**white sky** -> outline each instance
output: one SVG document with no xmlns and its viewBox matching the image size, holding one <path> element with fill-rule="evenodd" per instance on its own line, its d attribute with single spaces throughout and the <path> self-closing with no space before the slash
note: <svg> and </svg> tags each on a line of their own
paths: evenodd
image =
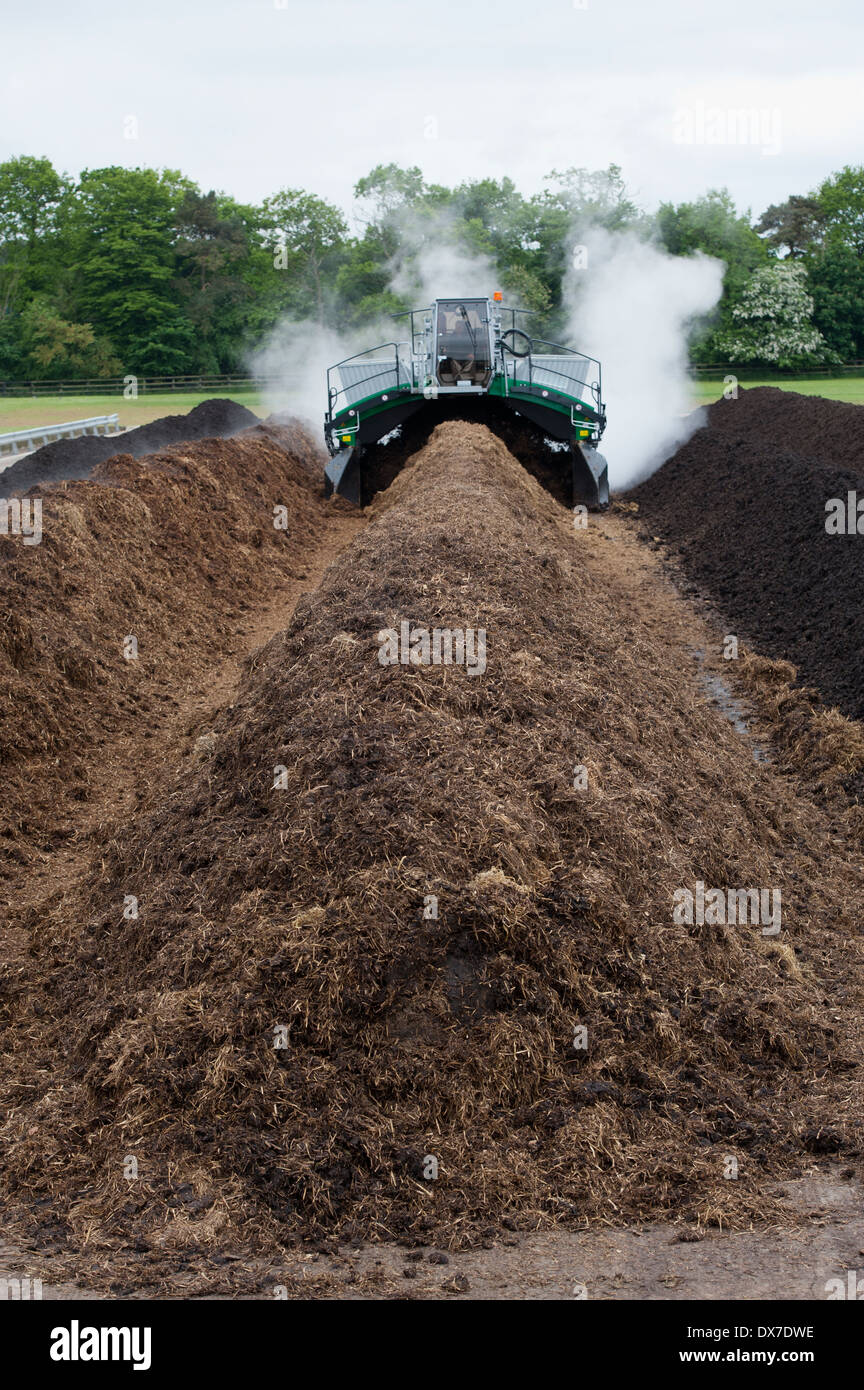
<svg viewBox="0 0 864 1390">
<path fill-rule="evenodd" d="M 200 183 L 254 202 L 280 187 L 305 187 L 349 208 L 353 183 L 378 163 L 420 164 L 428 178 L 452 184 L 468 177 L 511 175 L 526 194 L 537 190 L 552 167 L 621 165 L 635 199 L 650 210 L 662 199 L 680 200 L 724 184 L 754 215 L 793 192 L 806 192 L 830 172 L 864 159 L 864 11 L 861 0 L 496 0 L 437 0 L 425 5 L 402 0 L 39 0 L 0 0 L 0 159 L 15 154 L 47 155 L 66 173 L 111 164 L 177 167 Z M 766 130 L 756 143 L 705 143 L 714 109 L 761 111 Z M 676 114 L 691 113 L 694 143 L 676 140 Z M 124 138 L 124 122 L 137 118 L 138 139 Z"/>
</svg>

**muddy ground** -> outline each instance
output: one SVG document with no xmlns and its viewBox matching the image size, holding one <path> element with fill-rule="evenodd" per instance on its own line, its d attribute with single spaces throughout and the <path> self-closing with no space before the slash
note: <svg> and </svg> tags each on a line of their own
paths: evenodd
<svg viewBox="0 0 864 1390">
<path fill-rule="evenodd" d="M 823 1301 L 831 1291 L 829 1281 L 838 1280 L 848 1289 L 849 1272 L 864 1278 L 864 1188 L 838 1171 L 785 1183 L 780 1190 L 789 1223 L 750 1231 L 688 1233 L 668 1223 L 605 1228 L 583 1232 L 562 1231 L 535 1233 L 492 1228 L 476 1249 L 449 1253 L 429 1246 L 410 1250 L 391 1244 L 350 1244 L 328 1251 L 298 1251 L 271 1263 L 263 1257 L 251 1275 L 259 1290 L 240 1295 L 249 1298 L 279 1298 L 419 1300 L 758 1301 L 764 1300 Z M 0 1278 L 21 1278 L 25 1269 L 42 1279 L 44 1299 L 87 1300 L 106 1296 L 75 1281 L 54 1282 L 52 1256 L 0 1242 Z M 193 1293 L 197 1282 L 178 1270 L 171 1282 L 169 1296 L 228 1297 L 225 1293 Z M 148 1298 L 147 1288 L 119 1284 L 108 1293 L 122 1299 Z"/>
</svg>

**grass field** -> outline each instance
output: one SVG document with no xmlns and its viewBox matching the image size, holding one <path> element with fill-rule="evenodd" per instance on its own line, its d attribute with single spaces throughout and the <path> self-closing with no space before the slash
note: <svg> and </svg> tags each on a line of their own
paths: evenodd
<svg viewBox="0 0 864 1390">
<path fill-rule="evenodd" d="M 99 415 L 118 413 L 120 425 L 134 427 L 169 414 L 185 414 L 199 403 L 216 395 L 236 400 L 258 415 L 266 413 L 261 395 L 254 392 L 210 392 L 193 394 L 169 393 L 148 393 L 131 400 L 103 394 L 86 396 L 67 395 L 12 398 L 0 398 L 0 433 L 77 420 Z"/>
<path fill-rule="evenodd" d="M 825 378 L 765 380 L 740 380 L 740 385 L 745 389 L 761 386 L 773 386 L 807 395 L 817 395 L 829 399 L 864 405 L 864 377 L 840 377 L 836 378 Z M 723 386 L 722 380 L 691 382 L 694 404 L 701 405 L 712 402 L 722 396 Z"/>
<path fill-rule="evenodd" d="M 169 414 L 183 414 L 214 394 L 149 393 L 132 400 L 106 395 L 76 396 L 67 395 L 18 398 L 0 398 L 0 433 L 86 418 L 90 416 L 117 413 L 121 425 L 129 428 Z M 746 381 L 741 383 L 745 388 L 762 385 L 774 385 L 791 391 L 864 405 L 864 378 L 837 378 L 787 379 L 776 381 Z M 716 400 L 722 394 L 723 382 L 717 381 L 693 381 L 692 396 L 694 407 Z M 261 394 L 254 392 L 216 393 L 229 396 L 260 416 L 266 414 L 271 406 L 269 398 L 266 406 Z M 277 402 L 278 408 L 291 409 L 291 400 L 287 394 L 284 401 Z M 322 388 L 322 419 L 324 411 L 324 393 Z"/>
</svg>

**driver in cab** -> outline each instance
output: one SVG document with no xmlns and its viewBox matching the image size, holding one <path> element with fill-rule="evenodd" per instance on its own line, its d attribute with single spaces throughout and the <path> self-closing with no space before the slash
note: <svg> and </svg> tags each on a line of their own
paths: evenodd
<svg viewBox="0 0 864 1390">
<path fill-rule="evenodd" d="M 440 352 L 444 359 L 440 363 L 439 379 L 450 378 L 454 383 L 460 380 L 472 380 L 476 357 L 476 346 L 482 326 L 476 308 L 466 309 L 464 305 L 459 304 L 441 309 L 439 320 L 439 342 Z"/>
</svg>

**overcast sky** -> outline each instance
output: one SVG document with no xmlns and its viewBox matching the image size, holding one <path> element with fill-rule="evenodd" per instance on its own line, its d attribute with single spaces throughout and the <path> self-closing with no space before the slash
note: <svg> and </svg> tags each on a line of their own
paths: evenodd
<svg viewBox="0 0 864 1390">
<path fill-rule="evenodd" d="M 382 161 L 421 166 L 428 178 L 450 184 L 469 177 L 510 175 L 525 192 L 537 191 L 551 168 L 621 164 L 631 192 L 647 209 L 724 185 L 755 214 L 792 192 L 806 192 L 834 169 L 864 160 L 864 11 L 861 0 L 495 0 L 471 4 L 445 0 L 426 5 L 398 0 L 17 0 L 0 0 L 3 61 L 0 79 L 0 155 L 45 155 L 69 174 L 109 164 L 174 166 L 200 183 L 254 202 L 280 187 L 306 187 L 349 208 L 354 181 Z M 725 122 L 727 111 L 757 112 L 754 128 Z"/>
</svg>

